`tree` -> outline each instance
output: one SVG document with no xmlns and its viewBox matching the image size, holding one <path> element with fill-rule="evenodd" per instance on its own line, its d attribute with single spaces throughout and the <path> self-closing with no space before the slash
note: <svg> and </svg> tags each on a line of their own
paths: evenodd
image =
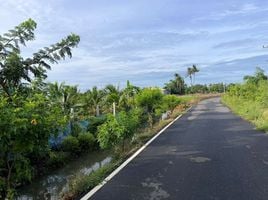
<svg viewBox="0 0 268 200">
<path fill-rule="evenodd" d="M 173 95 L 165 95 L 163 98 L 163 102 L 161 106 L 162 107 L 162 111 L 164 112 L 169 111 L 171 111 L 172 114 L 173 110 L 177 107 L 175 106 L 178 106 L 181 101 L 177 96 Z"/>
<path fill-rule="evenodd" d="M 66 116 L 62 109 L 58 104 L 52 103 L 42 90 L 45 87 L 44 80 L 47 76 L 47 71 L 51 68 L 50 64 L 56 63 L 67 56 L 72 57 L 71 48 L 76 47 L 80 40 L 79 35 L 71 34 L 56 44 L 44 48 L 35 53 L 29 58 L 23 58 L 21 55 L 21 46 L 26 46 L 26 42 L 34 39 L 34 31 L 37 25 L 31 18 L 16 27 L 15 28 L 0 36 L 0 122 L 0 199 L 14 199 L 14 188 L 18 185 L 32 178 L 34 161 L 33 157 L 40 159 L 48 153 L 48 140 L 51 134 L 57 134 L 61 128 L 66 125 Z"/>
<path fill-rule="evenodd" d="M 164 88 L 168 91 L 169 91 L 170 94 L 184 94 L 185 90 L 185 85 L 184 80 L 179 74 L 175 73 L 174 75 L 174 79 L 169 81 L 170 82 L 166 83 Z"/>
<path fill-rule="evenodd" d="M 10 98 L 15 91 L 18 90 L 23 82 L 31 82 L 32 77 L 44 79 L 47 76 L 45 72 L 51 68 L 50 64 L 56 63 L 67 56 L 72 58 L 71 48 L 76 47 L 80 40 L 80 38 L 78 35 L 72 34 L 68 36 L 59 42 L 50 46 L 51 47 L 45 47 L 37 52 L 33 54 L 32 58 L 24 58 L 21 56 L 20 45 L 26 46 L 26 42 L 29 41 L 34 40 L 34 31 L 37 25 L 36 22 L 29 18 L 28 20 L 15 27 L 13 30 L 10 30 L 2 36 L 0 34 L 0 85 L 5 94 Z"/>
<path fill-rule="evenodd" d="M 249 75 L 245 76 L 244 75 L 244 80 L 248 83 L 258 84 L 259 81 L 263 80 L 267 80 L 268 78 L 265 74 L 264 70 L 259 67 L 256 67 L 256 71 L 254 75 L 252 76 Z"/>
<path fill-rule="evenodd" d="M 106 101 L 110 107 L 111 105 L 112 107 L 113 113 L 115 116 L 116 112 L 116 107 L 120 106 L 119 105 L 120 100 L 121 92 L 119 88 L 120 87 L 116 87 L 110 84 L 106 86 L 104 90 L 105 91 Z"/>
<path fill-rule="evenodd" d="M 136 95 L 136 101 L 138 106 L 144 110 L 145 114 L 149 115 L 148 116 L 148 122 L 151 128 L 152 128 L 154 120 L 155 114 L 155 110 L 160 106 L 163 96 L 163 95 L 160 90 L 161 89 L 155 88 L 146 88 L 142 90 Z"/>
<path fill-rule="evenodd" d="M 78 106 L 77 103 L 78 90 L 77 86 L 73 86 L 67 85 L 64 83 L 59 84 L 56 82 L 54 83 L 49 83 L 48 86 L 48 95 L 49 97 L 52 101 L 61 105 L 62 109 L 66 115 L 70 115 L 71 113 L 71 109 L 73 109 Z"/>
<path fill-rule="evenodd" d="M 128 111 L 134 108 L 135 102 L 135 96 L 140 90 L 141 89 L 133 85 L 128 81 L 127 82 L 126 88 L 122 91 L 120 98 L 119 105 L 122 110 Z"/>
<path fill-rule="evenodd" d="M 190 78 L 191 87 L 193 84 L 192 77 L 193 79 L 193 73 L 194 73 L 192 68 L 190 67 L 188 67 L 187 70 L 187 76 L 185 76 Z"/>
<path fill-rule="evenodd" d="M 31 97 L 25 98 L 18 96 L 13 96 L 12 105 L 7 97 L 0 96 L 0 133 L 0 145 L 1 149 L 0 154 L 0 198 L 14 199 L 14 188 L 19 184 L 26 181 L 30 181 L 33 176 L 33 164 L 30 158 L 34 157 L 40 159 L 46 155 L 49 151 L 48 144 L 48 140 L 51 135 L 56 135 L 66 123 L 66 119 L 60 107 L 54 104 L 51 104 L 43 94 L 36 94 Z"/>
<path fill-rule="evenodd" d="M 103 100 L 104 95 L 104 91 L 100 90 L 95 86 L 91 89 L 93 90 L 88 90 L 86 93 L 86 105 L 87 107 L 91 107 L 92 104 L 93 107 L 94 112 L 95 110 L 95 115 L 98 116 L 100 115 L 100 104 Z"/>
<path fill-rule="evenodd" d="M 195 74 L 200 71 L 196 66 L 196 65 L 191 66 L 193 67 L 188 67 L 187 70 L 187 76 L 185 77 L 189 77 L 191 82 L 191 86 L 193 86 L 193 84 L 195 81 Z"/>
<path fill-rule="evenodd" d="M 192 71 L 194 79 L 193 83 L 194 82 L 195 84 L 195 74 L 199 72 L 200 70 L 195 66 L 197 65 L 193 65 L 192 67 Z"/>
<path fill-rule="evenodd" d="M 136 109 L 135 109 L 130 112 L 121 111 L 115 116 L 109 114 L 108 113 L 106 122 L 99 126 L 98 131 L 98 135 L 97 135 L 101 148 L 105 149 L 109 148 L 118 147 L 120 147 L 123 152 L 125 148 L 125 141 L 133 136 L 133 135 L 138 127 L 140 119 L 140 110 Z"/>
</svg>

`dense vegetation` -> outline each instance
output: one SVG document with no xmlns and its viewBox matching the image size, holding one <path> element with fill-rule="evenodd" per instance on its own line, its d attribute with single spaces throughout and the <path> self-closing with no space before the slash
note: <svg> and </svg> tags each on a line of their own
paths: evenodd
<svg viewBox="0 0 268 200">
<path fill-rule="evenodd" d="M 252 76 L 244 76 L 244 83 L 240 84 L 234 84 L 228 88 L 228 92 L 224 95 L 223 100 L 232 110 L 246 119 L 252 121 L 259 129 L 263 130 L 268 131 L 268 78 L 265 73 L 261 68 L 257 68 L 255 74 Z"/>
<path fill-rule="evenodd" d="M 104 89 L 93 88 L 85 92 L 80 92 L 76 86 L 72 86 L 61 83 L 49 83 L 45 81 L 50 65 L 68 57 L 72 57 L 71 48 L 76 47 L 80 40 L 79 36 L 72 34 L 59 42 L 36 52 L 29 58 L 22 57 L 20 47 L 34 39 L 34 31 L 37 25 L 33 20 L 29 19 L 0 37 L 0 122 L 0 148 L 0 198 L 14 199 L 15 189 L 19 186 L 31 181 L 33 177 L 45 172 L 45 169 L 61 166 L 71 158 L 77 156 L 83 152 L 99 149 L 113 149 L 117 153 L 124 151 L 137 132 L 147 127 L 152 129 L 154 124 L 160 120 L 163 113 L 167 111 L 172 112 L 181 101 L 176 97 L 171 95 L 164 95 L 159 88 L 139 88 L 127 82 L 127 86 L 123 89 L 108 84 Z"/>
<path fill-rule="evenodd" d="M 1 132 L 0 137 L 0 198 L 14 199 L 14 188 L 23 183 L 31 180 L 35 173 L 42 159 L 48 156 L 50 149 L 48 144 L 48 140 L 51 135 L 56 135 L 65 125 L 68 119 L 60 104 L 51 100 L 45 89 L 46 87 L 43 81 L 46 77 L 46 70 L 50 69 L 50 63 L 56 63 L 67 56 L 72 57 L 71 48 L 76 47 L 80 40 L 79 36 L 72 34 L 68 36 L 59 42 L 48 47 L 46 47 L 33 54 L 31 58 L 22 58 L 20 46 L 25 46 L 25 43 L 34 39 L 34 31 L 37 25 L 31 18 L 0 37 L 0 123 L 0 128 Z"/>
<path fill-rule="evenodd" d="M 174 73 L 174 79 L 170 80 L 167 84 L 166 82 L 164 89 L 168 92 L 166 93 L 173 94 L 183 95 L 186 94 L 194 94 L 198 93 L 202 94 L 215 93 L 222 93 L 230 86 L 223 83 L 219 83 L 209 84 L 208 85 L 204 84 L 192 84 L 193 75 L 191 75 L 191 85 L 189 86 L 186 84 L 183 78 L 183 77 L 176 73 L 175 75 Z M 190 67 L 188 70 L 188 72 L 190 68 L 191 69 Z"/>
<path fill-rule="evenodd" d="M 179 74 L 175 74 L 175 79 L 166 84 L 166 89 L 170 94 L 165 96 L 160 88 L 140 88 L 133 85 L 128 81 L 126 87 L 122 89 L 113 85 L 108 85 L 102 89 L 95 87 L 84 92 L 80 92 L 77 86 L 73 86 L 62 83 L 46 83 L 47 71 L 51 68 L 50 64 L 54 64 L 67 57 L 72 57 L 72 48 L 76 47 L 81 39 L 73 33 L 55 44 L 41 49 L 28 58 L 24 58 L 21 53 L 21 46 L 25 46 L 28 41 L 35 40 L 34 31 L 37 25 L 35 21 L 29 19 L 0 37 L 0 140 L 0 199 L 14 199 L 17 187 L 30 182 L 33 178 L 54 168 L 59 167 L 85 152 L 104 149 L 111 149 L 116 155 L 123 154 L 128 151 L 138 143 L 143 143 L 157 131 L 170 121 L 162 121 L 173 115 L 173 118 L 182 112 L 187 106 L 192 97 L 179 97 L 172 94 L 223 92 L 223 84 L 206 86 L 194 85 L 195 75 L 199 70 L 194 64 L 187 72 L 191 82 L 190 88 L 185 84 L 184 80 Z"/>
</svg>

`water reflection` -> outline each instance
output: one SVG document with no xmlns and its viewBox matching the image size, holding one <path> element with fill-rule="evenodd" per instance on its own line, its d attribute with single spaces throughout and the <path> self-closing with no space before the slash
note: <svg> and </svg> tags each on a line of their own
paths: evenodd
<svg viewBox="0 0 268 200">
<path fill-rule="evenodd" d="M 37 199 L 55 200 L 59 199 L 60 193 L 67 190 L 68 182 L 69 179 L 78 174 L 82 174 L 87 175 L 93 171 L 110 162 L 111 158 L 108 152 L 98 152 L 94 153 L 90 153 L 87 155 L 82 156 L 76 160 L 71 162 L 67 165 L 62 168 L 33 181 L 30 185 L 24 187 L 19 190 L 17 200 L 37 200 Z"/>
</svg>

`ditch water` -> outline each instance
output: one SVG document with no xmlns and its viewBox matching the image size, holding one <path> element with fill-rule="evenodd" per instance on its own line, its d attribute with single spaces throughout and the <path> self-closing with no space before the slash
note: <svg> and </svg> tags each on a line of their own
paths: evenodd
<svg viewBox="0 0 268 200">
<path fill-rule="evenodd" d="M 60 198 L 60 193 L 68 189 L 68 180 L 74 176 L 79 174 L 86 175 L 90 174 L 93 171 L 110 162 L 111 158 L 109 152 L 95 152 L 84 155 L 73 161 L 72 161 L 67 165 L 44 176 L 34 180 L 31 184 L 23 187 L 18 191 L 18 195 L 17 200 L 35 200 L 40 199 L 56 200 Z"/>
</svg>

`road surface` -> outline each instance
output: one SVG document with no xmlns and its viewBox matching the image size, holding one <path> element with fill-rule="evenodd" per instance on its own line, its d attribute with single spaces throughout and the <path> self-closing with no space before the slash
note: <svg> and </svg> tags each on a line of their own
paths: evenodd
<svg viewBox="0 0 268 200">
<path fill-rule="evenodd" d="M 190 111 L 172 125 L 121 171 L 90 198 L 94 200 L 158 200 L 163 199 L 186 200 L 268 200 L 268 138 L 264 133 L 254 130 L 253 126 L 239 117 L 231 113 L 229 109 L 222 105 L 219 98 L 214 98 L 201 102 Z"/>
</svg>

